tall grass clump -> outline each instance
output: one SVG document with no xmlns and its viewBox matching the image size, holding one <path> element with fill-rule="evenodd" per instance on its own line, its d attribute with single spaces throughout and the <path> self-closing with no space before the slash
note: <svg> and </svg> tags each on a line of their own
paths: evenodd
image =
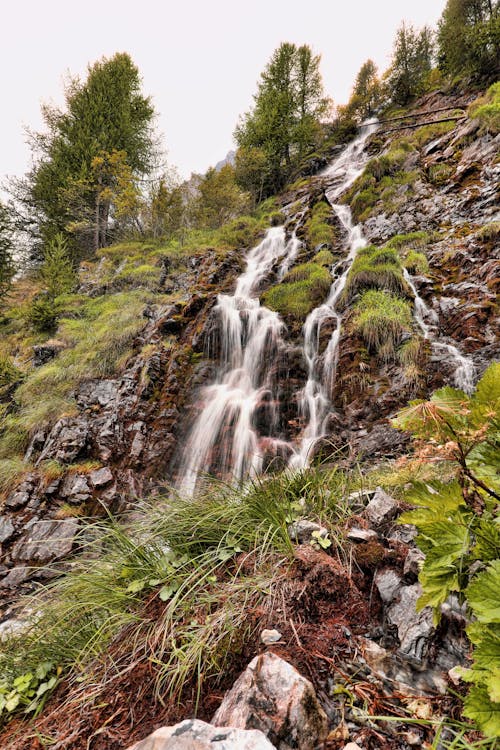
<svg viewBox="0 0 500 750">
<path fill-rule="evenodd" d="M 404 295 L 408 290 L 403 277 L 402 267 L 398 254 L 395 249 L 386 246 L 381 248 L 373 246 L 367 246 L 359 251 L 352 265 L 348 275 L 343 295 L 344 301 L 348 302 L 353 299 L 356 294 L 370 288 L 387 289 L 395 294 Z"/>
<path fill-rule="evenodd" d="M 0 682 L 10 684 L 27 672 L 34 673 L 40 664 L 49 664 L 73 681 L 90 687 L 93 697 L 103 693 L 112 679 L 118 679 L 137 665 L 147 664 L 152 671 L 157 699 L 179 698 L 188 684 L 199 694 L 204 679 L 220 674 L 227 659 L 239 651 L 256 627 L 248 613 L 260 605 L 272 606 L 273 597 L 285 579 L 294 554 L 288 524 L 305 515 L 318 519 L 328 517 L 331 528 L 344 523 L 349 509 L 338 498 L 350 488 L 341 472 L 316 469 L 259 479 L 241 489 L 214 483 L 207 484 L 194 500 L 174 496 L 135 509 L 134 518 L 119 523 L 112 519 L 84 528 L 80 540 L 84 553 L 73 561 L 71 570 L 46 585 L 41 585 L 34 597 L 23 602 L 32 610 L 31 627 L 10 637 L 0 655 Z"/>
<path fill-rule="evenodd" d="M 410 303 L 386 291 L 378 290 L 369 290 L 363 294 L 354 308 L 353 329 L 361 334 L 369 350 L 375 353 L 382 359 L 387 361 L 393 359 L 404 333 L 410 333 L 412 325 L 412 313 Z"/>
<path fill-rule="evenodd" d="M 323 244 L 331 246 L 335 239 L 335 229 L 330 222 L 332 221 L 332 210 L 330 205 L 323 200 L 315 204 L 307 221 L 305 226 L 307 243 L 309 247 L 313 248 Z"/>
<path fill-rule="evenodd" d="M 323 301 L 331 286 L 332 279 L 328 269 L 316 262 L 311 262 L 298 265 L 291 269 L 280 284 L 273 286 L 263 294 L 262 299 L 265 306 L 283 315 L 302 320 L 317 306 Z"/>
<path fill-rule="evenodd" d="M 500 80 L 489 87 L 485 95 L 481 97 L 471 104 L 468 111 L 469 117 L 476 118 L 479 120 L 482 131 L 491 133 L 493 135 L 500 133 Z"/>
</svg>

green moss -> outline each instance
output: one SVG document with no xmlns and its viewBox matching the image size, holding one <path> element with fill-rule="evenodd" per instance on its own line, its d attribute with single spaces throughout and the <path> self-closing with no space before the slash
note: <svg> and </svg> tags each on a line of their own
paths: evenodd
<svg viewBox="0 0 500 750">
<path fill-rule="evenodd" d="M 388 292 L 379 290 L 369 290 L 363 294 L 361 298 L 355 306 L 352 325 L 354 330 L 361 334 L 369 350 L 376 353 L 380 358 L 387 361 L 394 358 L 396 349 L 400 342 L 403 333 L 411 331 L 412 323 L 412 310 L 409 302 Z"/>
<path fill-rule="evenodd" d="M 323 266 L 312 262 L 295 266 L 285 277 L 281 283 L 269 289 L 263 294 L 262 299 L 264 305 L 286 317 L 289 316 L 302 321 L 311 310 L 320 304 L 329 290 L 332 280 L 329 271 Z"/>
<path fill-rule="evenodd" d="M 411 232 L 413 233 L 395 235 L 384 245 L 391 248 L 400 249 L 406 247 L 410 247 L 414 249 L 418 247 L 422 247 L 428 244 L 430 240 L 430 236 L 428 232 L 423 231 Z"/>
<path fill-rule="evenodd" d="M 404 295 L 407 291 L 407 286 L 404 280 L 399 256 L 395 249 L 386 246 L 381 248 L 369 246 L 360 250 L 353 263 L 347 278 L 344 294 L 344 301 L 350 301 L 358 293 L 370 288 L 387 289 L 397 294 Z"/>
<path fill-rule="evenodd" d="M 316 247 L 321 244 L 332 245 L 335 239 L 335 229 L 330 223 L 332 219 L 332 210 L 329 204 L 322 200 L 314 205 L 310 216 L 305 225 L 306 235 L 306 240 L 309 247 Z"/>
<path fill-rule="evenodd" d="M 412 274 L 424 274 L 428 272 L 429 268 L 428 260 L 424 253 L 413 250 L 410 250 L 403 260 L 404 267 Z"/>
<path fill-rule="evenodd" d="M 454 172 L 454 168 L 449 164 L 441 163 L 431 165 L 428 171 L 428 178 L 431 183 L 436 186 L 441 186 L 445 184 L 450 180 L 451 176 Z"/>
<path fill-rule="evenodd" d="M 322 249 L 316 254 L 312 260 L 312 262 L 322 266 L 329 267 L 333 264 L 334 260 L 334 256 L 330 251 L 326 249 Z"/>
<path fill-rule="evenodd" d="M 421 148 L 431 141 L 451 131 L 457 126 L 455 121 L 450 122 L 444 122 L 433 124 L 423 125 L 422 127 L 415 129 L 411 137 L 411 141 L 414 146 Z"/>
</svg>

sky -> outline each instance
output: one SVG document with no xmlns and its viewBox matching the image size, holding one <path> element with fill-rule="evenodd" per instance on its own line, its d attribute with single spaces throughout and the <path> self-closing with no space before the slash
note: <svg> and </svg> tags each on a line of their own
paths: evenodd
<svg viewBox="0 0 500 750">
<path fill-rule="evenodd" d="M 25 129 L 41 130 L 40 104 L 45 101 L 62 105 L 64 78 L 69 74 L 85 75 L 87 63 L 124 51 L 130 54 L 143 77 L 143 93 L 151 96 L 158 115 L 157 125 L 170 163 L 186 178 L 192 171 L 203 172 L 225 156 L 233 146 L 232 134 L 239 116 L 251 107 L 259 76 L 275 48 L 283 41 L 309 45 L 322 56 L 322 71 L 326 92 L 337 103 L 346 103 L 356 72 L 370 56 L 383 71 L 388 65 L 394 36 L 402 18 L 418 26 L 437 23 L 446 0 L 341 0 L 126 0 L 42 0 L 16 0 L 3 3 L 0 33 L 0 63 L 3 105 L 0 120 L 0 177 L 23 174 L 30 166 L 30 150 L 26 142 Z"/>
</svg>

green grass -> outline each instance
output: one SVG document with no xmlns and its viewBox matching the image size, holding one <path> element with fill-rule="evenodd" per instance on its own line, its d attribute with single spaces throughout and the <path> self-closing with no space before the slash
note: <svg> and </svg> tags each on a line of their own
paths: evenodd
<svg viewBox="0 0 500 750">
<path fill-rule="evenodd" d="M 410 333 L 412 326 L 412 310 L 409 302 L 385 291 L 379 290 L 369 290 L 363 294 L 355 306 L 352 324 L 353 330 L 361 334 L 369 350 L 375 353 L 382 359 L 388 361 L 394 358 L 403 333 Z"/>
<path fill-rule="evenodd" d="M 468 111 L 469 117 L 478 119 L 480 123 L 482 131 L 497 135 L 500 131 L 500 81 L 491 85 L 485 95 L 471 104 Z"/>
<path fill-rule="evenodd" d="M 428 260 L 424 253 L 413 250 L 410 250 L 403 259 L 403 266 L 407 269 L 410 274 L 424 274 L 428 272 L 429 268 Z"/>
<path fill-rule="evenodd" d="M 315 204 L 307 221 L 305 226 L 307 243 L 310 248 L 314 248 L 320 245 L 325 244 L 330 247 L 335 240 L 336 234 L 334 226 L 330 223 L 332 219 L 332 210 L 330 205 L 323 200 Z"/>
<path fill-rule="evenodd" d="M 396 294 L 404 295 L 408 291 L 403 276 L 401 263 L 397 251 L 393 248 L 387 246 L 380 248 L 373 246 L 367 246 L 359 251 L 352 265 L 348 275 L 343 295 L 344 301 L 349 302 L 359 293 L 371 288 L 386 289 Z"/>
<path fill-rule="evenodd" d="M 343 525 L 349 512 L 347 503 L 342 501 L 350 489 L 349 479 L 338 470 L 313 469 L 259 480 L 241 490 L 218 484 L 209 484 L 195 500 L 174 497 L 135 509 L 134 521 L 117 523 L 113 518 L 85 530 L 84 554 L 73 562 L 71 571 L 41 588 L 23 603 L 35 607 L 31 627 L 9 639 L 0 653 L 0 679 L 11 685 L 17 677 L 48 661 L 63 670 L 63 675 L 92 684 L 93 695 L 106 692 L 107 680 L 125 673 L 138 664 L 150 665 L 158 699 L 179 698 L 186 683 L 194 679 L 200 691 L 204 679 L 221 673 L 227 660 L 253 632 L 249 612 L 259 606 L 270 607 L 295 553 L 288 531 L 289 523 L 301 517 L 327 521 L 330 538 L 341 542 Z"/>
<path fill-rule="evenodd" d="M 478 230 L 477 235 L 480 240 L 484 242 L 489 242 L 497 240 L 500 236 L 500 221 L 493 221 L 488 223 L 483 226 Z"/>
<path fill-rule="evenodd" d="M 428 245 L 430 241 L 430 236 L 428 232 L 422 231 L 411 232 L 411 233 L 395 235 L 384 245 L 387 247 L 399 250 L 406 248 L 416 249 Z"/>
<path fill-rule="evenodd" d="M 289 316 L 298 320 L 302 320 L 317 306 L 324 300 L 331 286 L 332 280 L 328 269 L 316 262 L 311 262 L 295 266 L 284 278 L 282 282 L 272 287 L 263 294 L 262 299 L 264 305 L 269 308 L 278 312 L 285 317 Z"/>
</svg>

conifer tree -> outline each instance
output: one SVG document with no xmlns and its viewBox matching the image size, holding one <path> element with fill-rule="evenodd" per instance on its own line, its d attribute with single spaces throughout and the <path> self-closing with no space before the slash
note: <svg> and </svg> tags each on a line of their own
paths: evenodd
<svg viewBox="0 0 500 750">
<path fill-rule="evenodd" d="M 281 187 L 292 169 L 309 149 L 314 147 L 317 140 L 321 119 L 328 110 L 329 100 L 324 96 L 320 70 L 320 55 L 314 55 L 309 47 L 305 45 L 300 47 L 288 42 L 276 49 L 261 76 L 253 110 L 244 115 L 235 131 L 235 138 L 240 149 L 257 149 L 265 155 L 266 192 L 273 192 Z"/>
<path fill-rule="evenodd" d="M 47 132 L 33 134 L 31 138 L 35 166 L 24 180 L 13 183 L 12 192 L 17 200 L 21 227 L 28 230 L 43 244 L 59 232 L 75 239 L 78 251 L 95 250 L 106 243 L 108 224 L 113 213 L 111 195 L 103 192 L 123 179 L 128 169 L 130 193 L 134 191 L 133 181 L 151 170 L 154 164 L 157 150 L 152 128 L 154 112 L 150 99 L 142 95 L 139 71 L 127 53 L 118 53 L 109 59 L 103 58 L 89 67 L 86 79 L 72 78 L 65 88 L 65 106 L 63 110 L 46 104 L 42 110 Z M 98 159 L 104 160 L 106 170 L 96 168 Z"/>
<path fill-rule="evenodd" d="M 424 91 L 426 79 L 432 69 L 433 51 L 433 35 L 431 29 L 425 25 L 419 32 L 413 26 L 403 22 L 397 32 L 394 44 L 392 59 L 388 77 L 388 85 L 391 98 L 395 103 L 404 105 Z"/>
<path fill-rule="evenodd" d="M 5 300 L 11 281 L 14 271 L 14 266 L 12 258 L 12 225 L 9 213 L 6 207 L 0 202 L 0 308 Z"/>
<path fill-rule="evenodd" d="M 358 72 L 350 99 L 347 106 L 347 112 L 358 120 L 363 120 L 373 115 L 377 108 L 382 103 L 382 89 L 378 75 L 377 67 L 371 59 L 368 59 L 362 66 Z"/>
</svg>

